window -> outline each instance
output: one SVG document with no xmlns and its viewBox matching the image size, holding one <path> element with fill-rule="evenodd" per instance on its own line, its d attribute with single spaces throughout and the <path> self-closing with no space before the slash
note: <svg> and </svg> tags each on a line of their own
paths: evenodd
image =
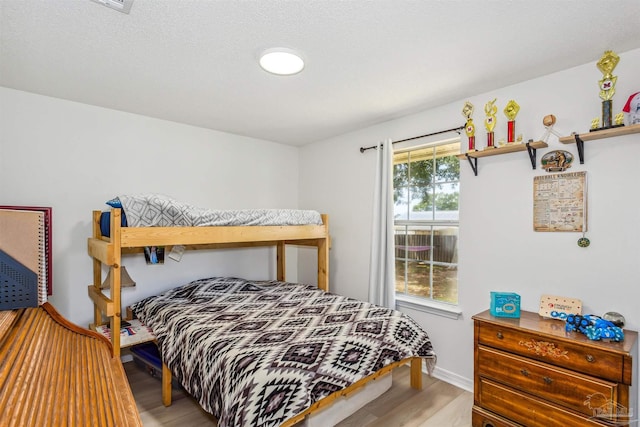
<svg viewBox="0 0 640 427">
<path fill-rule="evenodd" d="M 457 258 L 457 247 L 459 223 L 459 181 L 460 163 L 457 155 L 461 152 L 458 138 L 394 153 L 394 194 L 396 281 L 396 293 L 445 303 L 458 304 Z"/>
</svg>

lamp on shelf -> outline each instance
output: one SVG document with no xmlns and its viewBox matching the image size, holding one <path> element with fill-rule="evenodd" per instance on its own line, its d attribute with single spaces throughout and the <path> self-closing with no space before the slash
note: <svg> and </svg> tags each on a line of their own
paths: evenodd
<svg viewBox="0 0 640 427">
<path fill-rule="evenodd" d="M 124 266 L 120 266 L 120 271 L 121 287 L 132 287 L 136 285 L 136 283 L 130 276 Z M 112 279 L 111 276 L 113 268 L 109 268 L 108 273 L 104 281 L 101 286 L 101 289 L 105 289 L 110 288 L 110 284 Z"/>
</svg>

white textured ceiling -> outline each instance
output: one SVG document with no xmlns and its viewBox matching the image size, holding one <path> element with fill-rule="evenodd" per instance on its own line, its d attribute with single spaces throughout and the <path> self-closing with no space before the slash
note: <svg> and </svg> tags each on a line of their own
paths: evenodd
<svg viewBox="0 0 640 427">
<path fill-rule="evenodd" d="M 608 48 L 620 53 L 640 47 L 640 0 L 461 0 L 457 1 L 431 0 L 135 0 L 128 16 L 89 0 L 0 0 L 0 85 L 16 89 L 292 145 L 302 145 L 570 67 L 596 61 Z M 306 58 L 306 68 L 299 75 L 284 77 L 262 72 L 256 59 L 263 49 L 278 46 L 296 49 Z"/>
</svg>

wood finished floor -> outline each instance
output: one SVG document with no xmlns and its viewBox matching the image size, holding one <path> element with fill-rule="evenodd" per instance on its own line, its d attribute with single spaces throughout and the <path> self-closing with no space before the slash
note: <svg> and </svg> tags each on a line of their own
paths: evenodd
<svg viewBox="0 0 640 427">
<path fill-rule="evenodd" d="M 423 388 L 420 392 L 409 387 L 409 367 L 402 367 L 395 370 L 392 387 L 384 394 L 338 424 L 337 427 L 395 427 L 399 426 L 410 427 L 471 427 L 471 409 L 473 402 L 472 394 L 442 381 L 423 375 Z M 192 398 L 179 389 L 173 388 L 173 404 L 167 408 L 161 404 L 161 382 L 147 373 L 144 369 L 132 361 L 124 364 L 144 427 L 167 426 L 171 427 L 210 426 L 215 427 L 217 423 L 214 417 L 204 412 Z"/>
</svg>

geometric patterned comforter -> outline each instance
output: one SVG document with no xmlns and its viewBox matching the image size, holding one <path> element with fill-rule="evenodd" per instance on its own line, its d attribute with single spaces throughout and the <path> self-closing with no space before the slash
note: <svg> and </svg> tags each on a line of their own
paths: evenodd
<svg viewBox="0 0 640 427">
<path fill-rule="evenodd" d="M 317 211 L 290 209 L 255 209 L 223 210 L 202 208 L 178 201 L 162 194 L 142 194 L 138 195 L 119 195 L 118 198 L 126 215 L 128 227 L 136 227 L 159 226 L 163 227 L 176 226 L 218 226 L 261 225 L 265 226 L 282 225 L 291 225 L 322 224 L 321 216 Z"/>
<path fill-rule="evenodd" d="M 157 338 L 162 357 L 175 377 L 206 411 L 218 417 L 218 427 L 260 426 L 276 426 L 306 409 L 315 402 L 375 372 L 390 363 L 414 356 L 424 357 L 430 373 L 435 363 L 435 356 L 428 334 L 409 317 L 400 312 L 353 299 L 321 291 L 316 286 L 274 281 L 251 281 L 234 278 L 212 278 L 198 280 L 155 297 L 147 298 L 131 306 L 136 316 L 152 329 Z"/>
</svg>

